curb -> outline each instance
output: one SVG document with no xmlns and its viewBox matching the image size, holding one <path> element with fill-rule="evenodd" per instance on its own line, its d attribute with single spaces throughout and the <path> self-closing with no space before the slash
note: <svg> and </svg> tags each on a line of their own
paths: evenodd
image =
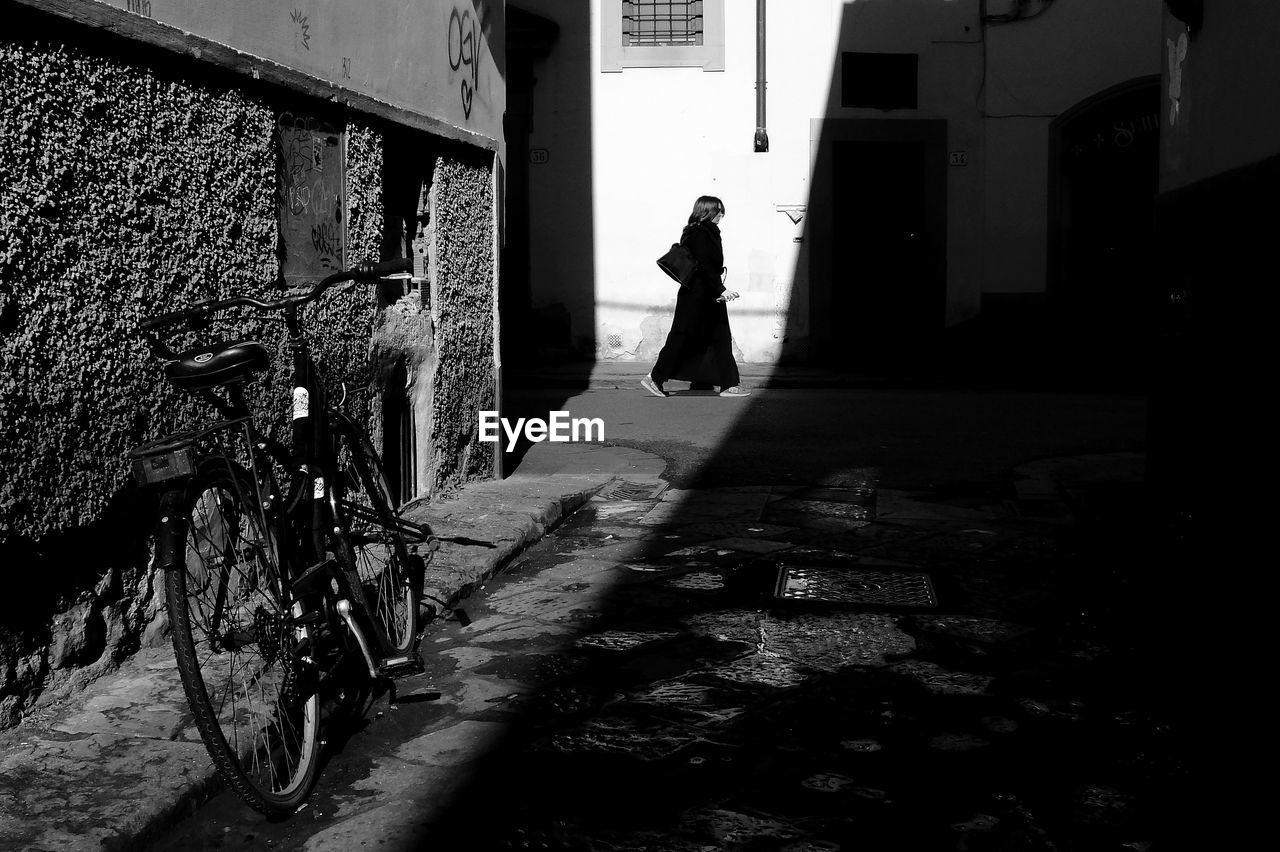
<svg viewBox="0 0 1280 852">
<path fill-rule="evenodd" d="M 428 562 L 422 597 L 439 605 L 428 616 L 428 623 L 473 593 L 474 589 L 496 574 L 522 552 L 554 529 L 609 482 L 603 483 L 562 497 L 558 502 L 548 501 L 541 511 L 530 514 L 528 522 L 513 529 L 513 537 L 500 539 L 491 551 L 470 557 L 461 549 L 468 545 L 446 540 L 450 538 L 477 540 L 465 533 L 480 530 L 475 526 L 432 518 L 430 512 L 410 510 L 406 515 L 414 520 L 427 522 L 442 539 L 441 547 Z"/>
</svg>

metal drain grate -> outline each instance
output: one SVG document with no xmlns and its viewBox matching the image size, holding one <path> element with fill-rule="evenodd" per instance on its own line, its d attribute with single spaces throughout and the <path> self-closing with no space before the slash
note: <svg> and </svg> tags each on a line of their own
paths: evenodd
<svg viewBox="0 0 1280 852">
<path fill-rule="evenodd" d="M 707 571 L 698 571 L 676 577 L 661 582 L 668 587 L 692 591 L 719 591 L 725 588 L 725 577 L 717 572 Z"/>
<path fill-rule="evenodd" d="M 644 483 L 633 483 L 615 479 L 601 490 L 596 496 L 608 500 L 649 501 L 658 499 L 668 486 L 667 482 L 661 482 L 656 484 Z"/>
<path fill-rule="evenodd" d="M 877 572 L 797 566 L 781 566 L 774 596 L 786 600 L 840 603 L 900 607 L 937 607 L 937 598 L 928 574 L 913 572 Z"/>
</svg>

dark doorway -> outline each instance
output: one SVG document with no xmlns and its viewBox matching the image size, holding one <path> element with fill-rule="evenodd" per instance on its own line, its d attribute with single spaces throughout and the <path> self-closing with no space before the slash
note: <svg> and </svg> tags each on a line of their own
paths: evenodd
<svg viewBox="0 0 1280 852">
<path fill-rule="evenodd" d="M 438 150 L 430 138 L 415 133 L 392 133 L 387 136 L 383 164 L 383 259 L 408 258 L 413 260 L 413 279 L 382 279 L 376 288 L 378 309 L 397 304 L 408 315 L 424 314 L 430 310 L 430 287 L 424 284 L 428 276 L 428 255 L 431 227 L 430 193 Z M 402 503 L 419 495 L 419 473 L 418 430 L 415 403 L 418 363 L 409 354 L 428 344 L 430 329 L 421 329 L 428 339 L 403 338 L 403 329 L 385 338 L 375 329 L 375 347 L 391 346 L 376 350 L 374 385 L 379 390 L 378 405 L 381 411 L 381 443 L 376 448 L 381 454 L 392 494 Z"/>
<path fill-rule="evenodd" d="M 504 133 L 507 145 L 505 197 L 505 230 L 501 262 L 500 297 L 502 359 L 504 363 L 518 363 L 537 344 L 538 330 L 534 328 L 530 273 L 530 190 L 529 186 L 530 138 L 534 129 L 533 90 L 536 84 L 535 65 L 548 55 L 558 36 L 558 27 L 554 22 L 511 5 L 507 6 L 507 108 L 504 118 Z"/>
<path fill-rule="evenodd" d="M 1154 203 L 1158 185 L 1159 81 L 1152 77 L 1118 87 L 1082 103 L 1058 119 L 1051 128 L 1050 269 L 1048 291 L 1050 307 L 1059 332 L 1056 343 L 1063 366 L 1094 376 L 1132 379 L 1141 375 L 1150 343 L 1153 292 L 1150 262 L 1153 255 Z"/>
<path fill-rule="evenodd" d="M 933 270 L 934 241 L 930 239 L 926 210 L 925 143 L 922 139 L 902 141 L 838 141 L 833 144 L 832 172 L 831 315 L 834 340 L 845 342 L 831 349 L 835 360 L 887 367 L 896 363 L 917 365 L 931 337 L 942 327 L 945 307 Z"/>
</svg>

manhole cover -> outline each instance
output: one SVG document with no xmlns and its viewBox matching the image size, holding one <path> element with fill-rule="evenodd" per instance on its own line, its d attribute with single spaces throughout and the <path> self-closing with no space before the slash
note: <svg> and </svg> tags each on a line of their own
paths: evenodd
<svg viewBox="0 0 1280 852">
<path fill-rule="evenodd" d="M 641 501 L 657 500 L 668 487 L 668 483 L 662 482 L 656 484 L 646 483 L 634 483 L 616 479 L 604 487 L 596 496 L 608 500 L 618 500 Z"/>
<path fill-rule="evenodd" d="M 724 576 L 717 572 L 707 571 L 697 571 L 662 582 L 669 587 L 694 591 L 718 591 L 724 589 L 725 581 Z"/>
<path fill-rule="evenodd" d="M 798 566 L 781 566 L 774 596 L 787 600 L 859 604 L 900 607 L 937 607 L 937 597 L 928 574 L 913 572 L 877 572 Z"/>
</svg>

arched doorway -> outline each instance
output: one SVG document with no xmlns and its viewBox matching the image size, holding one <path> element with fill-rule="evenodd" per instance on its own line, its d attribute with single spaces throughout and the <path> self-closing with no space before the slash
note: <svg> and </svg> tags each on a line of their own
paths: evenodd
<svg viewBox="0 0 1280 852">
<path fill-rule="evenodd" d="M 1116 86 L 1086 100 L 1059 116 L 1050 126 L 1049 259 L 1047 293 L 1051 315 L 1056 326 L 1059 366 L 1089 378 L 1130 382 L 1142 377 L 1148 350 L 1154 276 L 1152 271 L 1154 207 L 1158 186 L 1159 77 L 1144 77 Z"/>
</svg>

